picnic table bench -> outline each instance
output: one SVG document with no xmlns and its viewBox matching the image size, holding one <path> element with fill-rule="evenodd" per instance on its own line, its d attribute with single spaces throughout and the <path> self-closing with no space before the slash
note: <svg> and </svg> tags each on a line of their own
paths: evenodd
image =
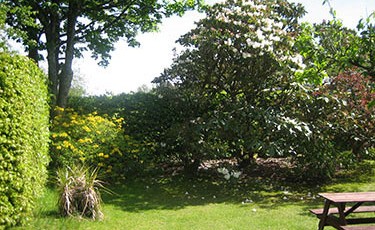
<svg viewBox="0 0 375 230">
<path fill-rule="evenodd" d="M 337 229 L 344 230 L 375 230 L 375 222 L 375 217 L 357 218 L 347 218 L 350 214 L 354 213 L 358 213 L 375 212 L 375 192 L 352 192 L 348 193 L 321 193 L 318 195 L 325 199 L 324 208 L 322 209 L 311 209 L 310 212 L 316 215 L 320 220 L 318 229 L 323 230 L 325 226 L 332 226 Z M 353 205 L 349 207 L 345 206 L 349 203 L 352 203 Z M 357 225 L 359 224 L 374 224 L 374 225 Z"/>
</svg>

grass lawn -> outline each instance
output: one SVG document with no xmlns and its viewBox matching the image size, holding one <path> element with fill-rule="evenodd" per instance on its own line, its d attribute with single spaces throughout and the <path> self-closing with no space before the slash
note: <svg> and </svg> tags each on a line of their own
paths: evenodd
<svg viewBox="0 0 375 230">
<path fill-rule="evenodd" d="M 102 194 L 104 203 L 103 210 L 105 216 L 103 221 L 92 221 L 75 218 L 63 218 L 58 215 L 56 204 L 57 200 L 57 194 L 55 190 L 50 188 L 38 202 L 38 206 L 35 212 L 35 219 L 31 220 L 28 226 L 14 229 L 135 229 L 213 229 L 217 230 L 240 229 L 278 229 L 283 230 L 296 229 L 317 229 L 318 219 L 307 211 L 312 208 L 322 207 L 323 201 L 316 197 L 316 193 L 331 191 L 375 191 L 375 177 L 373 165 L 367 165 L 366 170 L 358 171 L 353 174 L 345 174 L 329 184 L 317 186 L 276 181 L 271 179 L 259 177 L 248 177 L 235 181 L 227 181 L 222 178 L 209 176 L 203 174 L 199 178 L 191 179 L 176 176 L 138 179 L 114 186 L 110 188 L 116 195 Z"/>
</svg>

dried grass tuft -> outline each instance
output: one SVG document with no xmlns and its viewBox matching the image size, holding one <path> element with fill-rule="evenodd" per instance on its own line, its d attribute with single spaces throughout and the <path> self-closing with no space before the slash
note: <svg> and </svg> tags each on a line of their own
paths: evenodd
<svg viewBox="0 0 375 230">
<path fill-rule="evenodd" d="M 101 181 L 97 180 L 98 169 L 91 170 L 84 166 L 76 166 L 74 167 L 68 167 L 64 169 L 59 169 L 57 172 L 57 182 L 59 190 L 59 200 L 58 202 L 59 210 L 62 216 L 76 216 L 90 218 L 94 220 L 99 220 L 103 218 L 103 214 L 101 211 L 101 198 L 99 188 L 104 188 Z"/>
</svg>

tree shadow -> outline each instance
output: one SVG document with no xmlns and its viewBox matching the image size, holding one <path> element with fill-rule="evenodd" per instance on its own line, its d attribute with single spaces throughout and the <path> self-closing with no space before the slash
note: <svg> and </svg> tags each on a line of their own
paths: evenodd
<svg viewBox="0 0 375 230">
<path fill-rule="evenodd" d="M 210 170 L 199 173 L 196 177 L 191 178 L 180 174 L 174 176 L 170 175 L 156 176 L 158 177 L 145 176 L 140 179 L 129 180 L 121 184 L 111 187 L 115 194 L 102 194 L 103 202 L 109 205 L 112 205 L 126 212 L 141 212 L 149 210 L 175 210 L 182 209 L 188 206 L 200 206 L 204 205 L 225 203 L 238 205 L 247 209 L 248 204 L 256 204 L 259 208 L 274 209 L 289 205 L 293 205 L 297 207 L 301 210 L 300 214 L 304 216 L 311 216 L 309 209 L 316 208 L 321 208 L 324 200 L 317 195 L 321 192 L 342 192 L 350 190 L 357 191 L 361 189 L 361 184 L 353 184 L 353 178 L 356 177 L 358 182 L 366 183 L 370 176 L 362 177 L 359 182 L 357 176 L 351 177 L 340 177 L 325 184 L 319 185 L 293 181 L 289 181 L 284 178 L 273 178 L 268 175 L 250 174 L 243 175 L 238 179 L 234 179 L 226 180 L 214 170 Z M 337 183 L 340 186 L 332 186 Z"/>
<path fill-rule="evenodd" d="M 145 178 L 138 180 L 128 181 L 124 184 L 112 187 L 114 194 L 103 194 L 102 197 L 105 203 L 111 205 L 118 207 L 127 212 L 140 212 L 148 210 L 161 210 L 165 209 L 172 210 L 176 210 L 181 209 L 187 206 L 196 206 L 205 205 L 213 203 L 228 203 L 246 207 L 244 204 L 253 203 L 265 208 L 273 208 L 292 203 L 299 203 L 303 206 L 307 205 L 314 204 L 318 190 L 317 187 L 302 186 L 285 182 L 274 181 L 268 178 L 254 177 L 241 178 L 238 180 L 230 180 L 228 181 L 223 178 L 215 177 L 211 175 L 202 175 L 196 178 L 187 178 L 183 176 L 176 176 L 153 178 Z"/>
</svg>

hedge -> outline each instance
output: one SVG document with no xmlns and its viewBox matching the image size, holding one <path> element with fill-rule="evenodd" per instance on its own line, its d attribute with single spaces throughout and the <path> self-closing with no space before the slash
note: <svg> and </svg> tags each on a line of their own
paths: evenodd
<svg viewBox="0 0 375 230">
<path fill-rule="evenodd" d="M 42 193 L 47 176 L 47 171 L 46 167 L 49 161 L 48 153 L 49 133 L 48 127 L 49 123 L 49 118 L 48 95 L 47 91 L 46 78 L 42 71 L 28 58 L 18 55 L 0 52 L 0 228 L 23 224 L 31 217 L 32 212 L 36 198 Z"/>
</svg>

